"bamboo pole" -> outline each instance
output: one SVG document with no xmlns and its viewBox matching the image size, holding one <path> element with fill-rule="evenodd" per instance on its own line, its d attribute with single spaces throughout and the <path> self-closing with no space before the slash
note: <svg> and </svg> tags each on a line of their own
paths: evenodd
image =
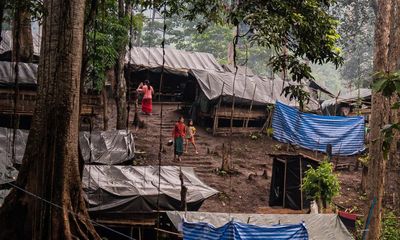
<svg viewBox="0 0 400 240">
<path fill-rule="evenodd" d="M 217 105 L 217 106 L 214 111 L 215 111 L 214 114 L 213 131 L 213 135 L 216 135 L 216 131 L 218 127 L 218 112 L 220 108 L 223 96 L 224 86 L 225 86 L 225 82 L 224 81 L 221 89 L 221 92 L 218 104 Z"/>
<path fill-rule="evenodd" d="M 283 203 L 282 207 L 285 208 L 286 200 L 286 185 L 287 179 L 286 181 L 287 175 L 287 167 L 288 161 L 289 160 L 285 159 L 285 163 L 284 178 L 284 182 L 283 197 Z"/>
<path fill-rule="evenodd" d="M 250 118 L 250 114 L 251 114 L 254 101 L 255 94 L 257 86 L 256 84 L 254 87 L 251 103 L 249 109 L 248 115 L 247 119 L 245 123 L 245 128 L 249 127 L 248 126 L 248 123 Z"/>
</svg>

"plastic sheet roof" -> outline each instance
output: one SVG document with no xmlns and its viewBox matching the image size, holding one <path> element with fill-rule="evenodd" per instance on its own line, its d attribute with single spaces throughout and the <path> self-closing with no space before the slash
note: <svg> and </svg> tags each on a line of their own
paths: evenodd
<svg viewBox="0 0 400 240">
<path fill-rule="evenodd" d="M 224 71 L 221 65 L 220 65 L 212 54 L 200 52 L 191 52 L 169 48 L 165 48 L 165 68 L 176 69 L 176 70 L 187 71 L 191 69 L 212 70 L 220 71 Z M 163 52 L 162 48 L 134 47 L 133 47 L 130 52 L 127 52 L 125 59 L 126 63 L 130 62 L 131 64 L 148 68 L 158 68 L 162 67 L 163 61 Z"/>
<path fill-rule="evenodd" d="M 18 79 L 19 85 L 29 86 L 33 86 L 33 87 L 37 85 L 37 70 L 38 66 L 37 64 L 29 63 L 18 63 Z M 3 86 L 14 86 L 15 82 L 15 70 L 14 72 L 15 63 L 11 62 L 0 61 L 0 87 Z"/>
<path fill-rule="evenodd" d="M 158 166 L 118 166 L 96 165 L 86 165 L 83 174 L 83 188 L 86 194 L 86 198 L 90 204 L 89 211 L 96 212 L 118 213 L 137 212 L 150 212 L 157 209 L 157 202 L 159 175 Z M 188 209 L 197 210 L 204 200 L 218 193 L 218 191 L 208 186 L 197 177 L 193 168 L 189 167 L 167 166 L 162 166 L 160 174 L 161 175 L 160 192 L 160 208 L 164 210 L 175 210 L 180 207 L 181 195 L 181 184 L 179 176 L 181 170 L 184 180 L 184 184 L 187 188 L 187 198 Z"/>
<path fill-rule="evenodd" d="M 1 34 L 2 40 L 0 46 L 0 54 L 4 54 L 4 53 L 12 51 L 13 42 L 12 39 L 12 31 L 8 30 L 4 31 L 2 31 Z M 33 39 L 34 55 L 38 56 L 40 55 L 41 35 L 38 33 L 32 32 Z"/>
<path fill-rule="evenodd" d="M 346 103 L 356 102 L 359 99 L 363 100 L 372 98 L 371 97 L 371 93 L 372 95 L 371 89 L 363 88 L 361 88 L 339 95 L 336 100 L 336 98 L 329 99 L 324 101 L 322 104 L 322 108 L 326 108 L 326 107 L 341 103 L 343 102 Z"/>
<path fill-rule="evenodd" d="M 246 214 L 198 212 L 186 212 L 168 211 L 167 215 L 177 230 L 180 230 L 180 226 L 184 218 L 186 221 L 195 222 L 205 222 L 213 225 L 216 227 L 222 226 L 232 220 L 239 222 L 252 224 L 262 226 L 281 224 L 297 224 L 300 222 L 304 222 L 308 232 L 310 240 L 318 240 L 322 239 L 327 240 L 331 240 L 342 239 L 340 240 L 354 239 L 341 221 L 338 215 L 334 214 Z"/>
<path fill-rule="evenodd" d="M 230 72 L 222 72 L 203 70 L 191 70 L 190 72 L 197 80 L 203 92 L 209 100 L 217 99 L 221 94 L 223 87 L 223 96 L 233 96 L 234 93 L 236 98 L 244 99 L 250 101 L 253 99 L 253 92 L 254 94 L 254 100 L 255 104 L 274 104 L 279 101 L 291 106 L 298 106 L 297 102 L 286 97 L 282 93 L 283 88 L 289 85 L 289 82 L 284 81 L 276 75 L 274 79 L 262 78 L 256 75 L 250 76 L 242 74 L 237 74 L 235 79 L 235 74 Z M 318 108 L 317 104 L 311 100 L 307 106 L 310 110 L 314 110 Z M 296 84 L 295 82 L 290 84 Z"/>
<path fill-rule="evenodd" d="M 132 132 L 124 130 L 116 130 L 112 131 L 93 131 L 90 136 L 90 132 L 79 132 L 79 145 L 83 159 L 84 159 L 85 163 L 106 164 L 118 164 L 134 159 L 135 146 L 134 137 Z"/>
</svg>

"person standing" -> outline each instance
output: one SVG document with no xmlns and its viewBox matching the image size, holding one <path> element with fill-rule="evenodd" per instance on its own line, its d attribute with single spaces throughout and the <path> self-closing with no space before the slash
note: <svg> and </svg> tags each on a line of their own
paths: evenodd
<svg viewBox="0 0 400 240">
<path fill-rule="evenodd" d="M 148 80 L 145 80 L 144 84 L 142 83 L 141 82 L 137 90 L 139 93 L 143 93 L 142 104 L 142 112 L 145 114 L 150 115 L 152 112 L 152 95 L 154 94 L 154 90 L 152 86 L 150 84 Z"/>
<path fill-rule="evenodd" d="M 186 131 L 186 138 L 185 149 L 185 153 L 187 153 L 187 151 L 189 143 L 190 143 L 194 146 L 195 152 L 197 155 L 198 153 L 197 148 L 195 143 L 195 139 L 196 129 L 193 125 L 193 121 L 191 120 L 189 120 L 188 125 Z"/>
<path fill-rule="evenodd" d="M 178 120 L 174 127 L 172 135 L 173 135 L 174 141 L 174 161 L 176 160 L 176 156 L 178 156 L 178 161 L 181 161 L 181 156 L 183 153 L 184 137 L 185 139 L 186 133 L 186 127 L 184 123 L 184 119 L 181 115 Z"/>
</svg>

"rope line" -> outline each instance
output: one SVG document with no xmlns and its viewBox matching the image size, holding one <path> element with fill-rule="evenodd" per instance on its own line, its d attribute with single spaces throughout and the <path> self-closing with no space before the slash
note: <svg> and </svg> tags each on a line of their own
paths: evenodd
<svg viewBox="0 0 400 240">
<path fill-rule="evenodd" d="M 87 218 L 70 210 L 67 209 L 66 211 L 76 217 L 86 220 L 90 221 L 93 224 L 103 228 L 128 239 L 134 240 L 136 239 L 129 237 L 131 236 L 125 235 L 125 234 L 108 227 L 89 218 Z M 16 185 L 12 183 L 6 183 L 8 184 L 16 189 L 17 189 L 37 199 L 41 200 L 41 201 L 50 205 L 56 208 L 60 209 L 64 209 L 63 207 L 59 205 L 41 197 Z"/>
<path fill-rule="evenodd" d="M 157 227 L 159 230 L 160 226 L 160 206 L 159 206 L 161 190 L 161 173 L 162 151 L 162 139 L 163 117 L 163 104 L 161 101 L 161 92 L 164 75 L 165 59 L 165 43 L 166 27 L 167 29 L 166 22 L 166 3 L 164 0 L 164 4 L 163 29 L 163 39 L 161 44 L 162 48 L 162 64 L 160 80 L 159 89 L 158 99 L 160 104 L 160 121 L 159 142 L 158 164 L 158 185 L 157 190 L 158 188 L 157 199 Z M 157 239 L 159 239 L 159 231 L 157 231 Z"/>
</svg>

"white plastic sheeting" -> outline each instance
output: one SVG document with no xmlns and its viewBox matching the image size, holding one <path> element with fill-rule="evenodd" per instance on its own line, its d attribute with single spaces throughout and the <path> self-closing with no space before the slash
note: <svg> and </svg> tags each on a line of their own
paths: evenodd
<svg viewBox="0 0 400 240">
<path fill-rule="evenodd" d="M 158 166 L 119 166 L 97 165 L 86 165 L 83 174 L 83 188 L 90 206 L 89 210 L 93 212 L 121 213 L 134 212 L 150 212 L 157 209 L 157 205 L 159 174 Z M 160 209 L 167 210 L 175 210 L 180 208 L 181 200 L 181 184 L 179 176 L 181 170 L 184 180 L 184 184 L 187 188 L 187 193 L 186 198 L 188 209 L 196 210 L 200 207 L 202 202 L 209 197 L 215 195 L 218 191 L 208 186 L 198 178 L 191 167 L 166 166 L 162 166 L 160 173 Z"/>
<path fill-rule="evenodd" d="M 34 86 L 34 88 L 37 84 L 37 70 L 38 66 L 37 64 L 29 63 L 18 63 L 18 81 L 19 85 Z M 0 61 L 0 87 L 3 86 L 14 86 L 15 82 L 15 64 L 14 62 L 10 62 Z"/>
<path fill-rule="evenodd" d="M 212 54 L 200 52 L 191 52 L 169 48 L 165 48 L 165 62 L 164 66 L 167 68 L 179 70 L 186 71 L 190 69 L 203 69 L 212 70 L 223 71 L 222 65 L 220 65 Z M 128 51 L 125 58 L 125 62 L 128 63 L 129 62 L 134 65 L 152 68 L 160 68 L 163 64 L 163 52 L 162 48 L 133 47 L 129 53 Z"/>
</svg>

